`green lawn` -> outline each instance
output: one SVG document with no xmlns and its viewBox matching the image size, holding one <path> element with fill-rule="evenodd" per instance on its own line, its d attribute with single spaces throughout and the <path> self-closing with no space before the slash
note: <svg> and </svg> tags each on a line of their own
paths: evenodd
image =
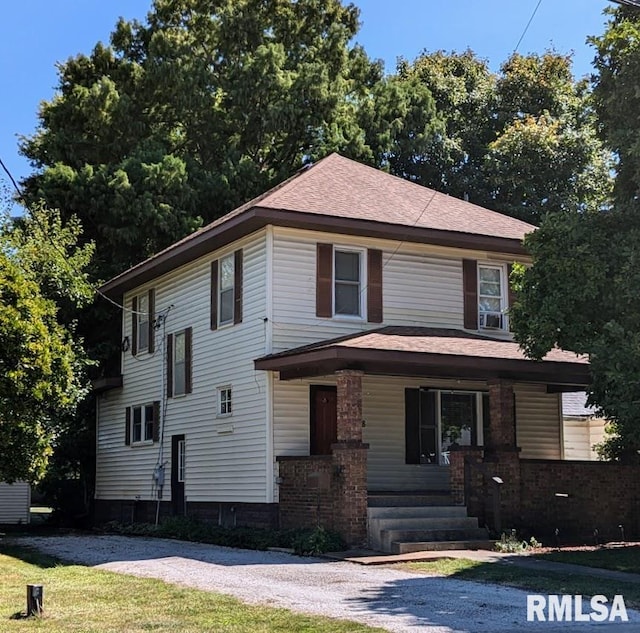
<svg viewBox="0 0 640 633">
<path fill-rule="evenodd" d="M 546 553 L 537 557 L 544 560 L 582 565 L 590 567 L 596 567 L 618 571 L 636 573 L 640 574 L 640 546 L 628 546 L 630 547 L 610 548 L 602 548 L 597 550 L 587 551 L 562 551 Z"/>
<path fill-rule="evenodd" d="M 578 594 L 591 596 L 601 594 L 607 596 L 622 594 L 625 600 L 626 607 L 640 608 L 640 583 L 625 583 L 575 574 L 571 575 L 544 571 L 533 571 L 529 569 L 501 563 L 485 563 L 464 559 L 444 559 L 435 561 L 410 563 L 399 565 L 403 569 L 419 573 L 443 575 L 461 580 L 468 580 L 505 585 L 544 594 Z"/>
<path fill-rule="evenodd" d="M 232 598 L 213 593 L 176 587 L 157 580 L 137 578 L 75 565 L 66 565 L 56 560 L 24 548 L 0 546 L 0 631 L 7 633 L 42 631 L 49 633 L 160 633 L 245 632 L 250 633 L 287 632 L 331 633 L 379 631 L 356 623 L 312 616 L 297 615 L 283 609 L 249 606 Z M 45 589 L 45 617 L 16 620 L 16 615 L 26 607 L 26 584 L 43 584 Z"/>
</svg>

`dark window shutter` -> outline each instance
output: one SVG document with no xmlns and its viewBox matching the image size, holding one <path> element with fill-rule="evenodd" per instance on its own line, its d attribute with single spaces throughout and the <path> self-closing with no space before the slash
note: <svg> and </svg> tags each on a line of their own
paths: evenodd
<svg viewBox="0 0 640 633">
<path fill-rule="evenodd" d="M 155 349 L 155 290 L 151 288 L 148 292 L 148 309 L 149 313 L 148 320 L 148 349 L 149 353 L 154 353 Z"/>
<path fill-rule="evenodd" d="M 405 456 L 405 464 L 420 464 L 420 442 L 419 438 L 420 428 L 420 418 L 419 389 L 409 388 L 405 388 L 405 443 L 406 447 Z"/>
<path fill-rule="evenodd" d="M 478 330 L 478 292 L 477 269 L 477 260 L 463 259 L 463 286 L 464 308 L 464 325 L 465 329 Z"/>
<path fill-rule="evenodd" d="M 185 328 L 185 394 L 188 394 L 192 392 L 192 327 Z"/>
<path fill-rule="evenodd" d="M 317 248 L 316 275 L 316 316 L 321 317 L 332 317 L 333 305 L 333 248 L 332 244 L 318 243 Z"/>
<path fill-rule="evenodd" d="M 218 260 L 211 261 L 211 284 L 210 307 L 210 330 L 216 330 L 218 326 Z"/>
<path fill-rule="evenodd" d="M 131 317 L 132 321 L 131 322 L 131 355 L 137 355 L 138 333 L 138 316 L 137 312 L 138 308 L 138 302 L 137 296 L 132 298 L 131 307 L 132 312 Z"/>
<path fill-rule="evenodd" d="M 483 429 L 483 445 L 485 446 L 490 445 L 490 402 L 488 393 L 483 393 L 482 396 Z"/>
<path fill-rule="evenodd" d="M 166 371 L 167 382 L 166 389 L 167 397 L 173 397 L 173 334 L 168 334 L 166 342 L 166 362 L 167 366 Z"/>
<path fill-rule="evenodd" d="M 375 249 L 368 249 L 367 254 L 368 259 L 367 266 L 367 321 L 373 323 L 383 323 L 383 272 L 382 251 Z"/>
<path fill-rule="evenodd" d="M 131 407 L 126 407 L 125 414 L 125 445 L 129 446 L 131 443 Z"/>
<path fill-rule="evenodd" d="M 234 252 L 234 324 L 238 324 L 242 322 L 243 298 L 243 251 L 241 249 Z"/>
<path fill-rule="evenodd" d="M 152 436 L 153 442 L 158 442 L 160 438 L 160 401 L 153 401 L 153 432 Z"/>
</svg>

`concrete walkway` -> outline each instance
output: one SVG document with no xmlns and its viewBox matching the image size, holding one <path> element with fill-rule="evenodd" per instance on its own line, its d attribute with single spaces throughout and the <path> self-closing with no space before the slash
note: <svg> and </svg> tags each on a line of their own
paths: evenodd
<svg viewBox="0 0 640 633">
<path fill-rule="evenodd" d="M 631 573 L 546 560 L 534 557 L 534 555 L 505 553 L 486 550 L 464 550 L 430 551 L 396 555 L 379 554 L 368 550 L 353 550 L 345 552 L 333 553 L 325 555 L 331 559 L 345 561 L 363 565 L 386 565 L 411 562 L 425 562 L 446 559 L 466 559 L 486 563 L 492 563 L 516 566 L 525 568 L 535 571 L 547 571 L 567 575 L 577 574 L 629 583 L 640 583 L 640 574 Z"/>
</svg>

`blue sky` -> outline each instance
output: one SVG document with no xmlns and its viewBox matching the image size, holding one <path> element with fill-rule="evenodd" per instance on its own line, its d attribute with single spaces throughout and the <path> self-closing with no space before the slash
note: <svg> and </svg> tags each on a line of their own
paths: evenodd
<svg viewBox="0 0 640 633">
<path fill-rule="evenodd" d="M 18 135 L 30 135 L 36 128 L 38 103 L 52 98 L 57 80 L 55 64 L 79 53 L 89 53 L 97 41 L 106 42 L 119 16 L 143 19 L 151 5 L 151 0 L 10 0 L 3 3 L 0 15 L 0 77 L 3 95 L 0 99 L 0 156 L 18 180 L 31 172 L 27 161 L 18 155 Z M 354 0 L 361 11 L 362 28 L 357 38 L 372 58 L 384 59 L 387 71 L 392 71 L 399 55 L 412 60 L 423 50 L 464 50 L 469 47 L 497 69 L 513 50 L 539 0 Z M 586 36 L 603 33 L 605 21 L 602 10 L 611 3 L 604 0 L 543 0 L 519 48 L 520 53 L 541 52 L 551 47 L 562 53 L 574 52 L 574 72 L 578 77 L 589 73 L 594 50 L 585 44 Z"/>
</svg>

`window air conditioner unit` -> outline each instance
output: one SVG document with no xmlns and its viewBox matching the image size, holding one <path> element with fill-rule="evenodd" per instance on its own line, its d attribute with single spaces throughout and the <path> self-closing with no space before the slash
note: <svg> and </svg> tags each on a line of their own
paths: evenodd
<svg viewBox="0 0 640 633">
<path fill-rule="evenodd" d="M 484 312 L 479 314 L 479 323 L 481 329 L 504 329 L 504 314 L 497 312 Z"/>
</svg>

